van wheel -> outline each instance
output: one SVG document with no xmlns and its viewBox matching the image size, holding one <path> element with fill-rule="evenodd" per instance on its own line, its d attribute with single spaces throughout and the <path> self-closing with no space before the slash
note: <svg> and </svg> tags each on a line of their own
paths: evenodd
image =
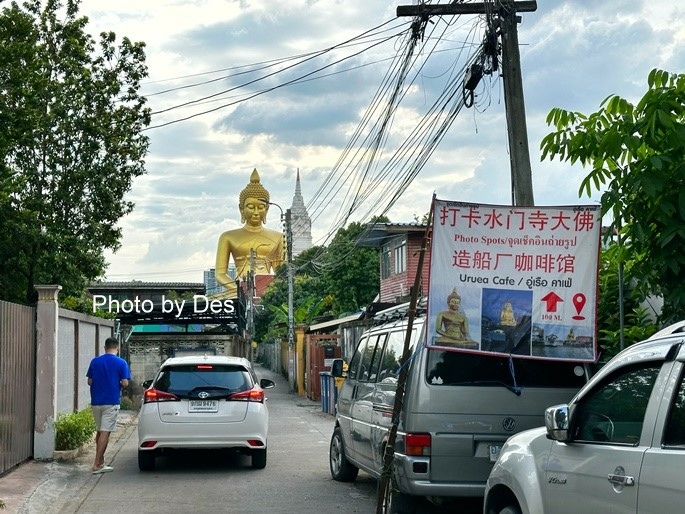
<svg viewBox="0 0 685 514">
<path fill-rule="evenodd" d="M 358 474 L 359 469 L 348 461 L 346 457 L 344 445 L 339 427 L 335 427 L 332 437 L 329 450 L 329 461 L 332 478 L 337 481 L 344 482 L 350 482 L 355 480 Z"/>
<path fill-rule="evenodd" d="M 138 450 L 138 466 L 140 471 L 153 471 L 155 468 L 156 452 L 150 450 L 146 451 Z"/>
<path fill-rule="evenodd" d="M 253 469 L 264 469 L 266 465 L 267 459 L 267 452 L 266 448 L 262 449 L 255 449 L 251 450 L 251 464 Z"/>
</svg>

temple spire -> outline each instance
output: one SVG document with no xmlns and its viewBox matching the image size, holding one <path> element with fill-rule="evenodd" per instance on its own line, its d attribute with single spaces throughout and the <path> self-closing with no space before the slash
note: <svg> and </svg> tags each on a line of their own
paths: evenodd
<svg viewBox="0 0 685 514">
<path fill-rule="evenodd" d="M 307 211 L 301 191 L 299 167 L 297 170 L 295 192 L 293 198 L 291 209 L 293 242 L 293 255 L 295 256 L 312 246 L 311 221 Z"/>
</svg>

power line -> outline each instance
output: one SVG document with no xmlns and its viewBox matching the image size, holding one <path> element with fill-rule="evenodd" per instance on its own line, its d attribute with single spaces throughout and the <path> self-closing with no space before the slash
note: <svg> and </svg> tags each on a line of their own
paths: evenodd
<svg viewBox="0 0 685 514">
<path fill-rule="evenodd" d="M 411 157 L 412 153 L 411 148 L 420 148 L 421 141 L 431 141 L 431 131 L 435 130 L 436 134 L 432 141 L 433 149 L 447 130 L 445 126 L 439 127 L 435 121 L 448 109 L 443 97 L 454 98 L 454 93 L 460 86 L 467 65 L 463 65 L 458 77 L 450 81 L 443 91 L 442 95 L 426 113 L 416 128 L 398 148 L 385 167 L 380 168 L 380 172 L 366 182 L 366 188 L 358 188 L 358 194 L 340 209 L 346 212 L 339 216 L 333 229 L 327 232 L 329 238 L 335 233 L 335 229 L 344 226 L 355 211 L 381 186 L 388 183 L 398 187 L 385 188 L 380 198 L 394 198 L 393 203 L 416 175 L 425 162 L 427 157 L 425 153 L 413 164 L 419 168 L 409 171 L 404 171 L 407 167 L 401 168 L 401 159 Z M 368 145 L 362 148 L 358 147 L 354 153 L 350 154 L 356 135 L 363 131 L 359 127 L 330 176 L 336 175 L 335 171 L 343 167 L 350 177 L 354 177 L 362 165 L 367 169 L 379 161 L 379 146 Z M 317 207 L 321 205 L 330 205 L 331 198 L 325 195 L 318 205 L 313 203 L 318 200 L 316 194 L 309 206 L 313 220 L 324 212 Z M 369 209 L 361 218 L 364 219 L 378 213 L 378 202 L 374 201 Z M 366 138 L 367 142 L 374 137 L 376 142 L 380 141 L 379 134 L 386 132 L 382 129 Z M 445 121 L 449 126 L 456 115 L 455 111 Z M 422 65 L 409 85 L 414 83 L 423 69 Z M 438 37 L 434 42 L 430 56 L 442 38 Z M 389 180 L 390 173 L 397 166 L 400 170 Z M 377 104 L 372 104 L 366 114 L 377 109 Z M 382 214 L 386 213 L 392 205 L 386 205 L 382 210 Z M 473 46 L 480 46 L 465 44 L 462 49 Z M 475 32 L 472 25 L 471 32 L 474 38 Z M 366 117 L 359 126 L 365 123 Z M 457 113 L 460 106 L 456 106 Z M 347 163 L 342 164 L 347 159 Z"/>
<path fill-rule="evenodd" d="M 331 50 L 345 48 L 362 44 L 363 40 L 360 35 L 348 41 L 335 45 L 329 49 L 310 52 L 280 58 L 272 59 L 250 64 L 234 66 L 200 73 L 175 77 L 148 82 L 143 85 L 150 84 L 174 81 L 236 70 L 247 70 L 245 71 L 240 71 L 234 74 L 223 75 L 217 78 L 162 90 L 144 95 L 149 98 L 150 97 L 158 96 L 186 89 L 208 85 L 216 82 L 266 69 L 286 63 L 290 61 L 296 61 L 301 59 L 323 55 Z M 388 21 L 362 34 L 367 34 L 370 32 L 382 27 L 391 22 Z M 395 29 L 395 26 L 371 35 L 377 35 Z M 298 64 L 306 61 L 298 61 Z"/>
<path fill-rule="evenodd" d="M 290 85 L 301 83 L 307 78 L 317 75 L 322 71 L 359 55 L 373 48 L 397 37 L 397 35 L 393 34 L 372 42 L 362 49 L 307 73 L 263 90 L 248 94 L 242 99 L 200 112 L 167 122 L 149 126 L 143 130 L 149 130 L 166 126 L 184 121 L 223 109 Z M 283 68 L 238 85 L 210 95 L 205 96 L 151 113 L 153 116 L 165 113 L 182 107 L 186 107 L 249 86 L 294 68 L 315 58 L 326 54 L 338 48 L 349 46 L 350 42 L 361 38 L 365 35 L 396 20 L 390 20 L 375 28 L 342 43 L 314 53 L 313 55 L 298 61 Z"/>
<path fill-rule="evenodd" d="M 356 188 L 356 192 L 346 204 L 343 199 L 336 221 L 327 234 L 326 242 L 341 228 L 345 226 L 354 212 L 363 205 L 380 186 L 381 194 L 370 205 L 365 213 L 360 217 L 362 221 L 385 215 L 415 178 L 446 133 L 464 104 L 461 89 L 466 71 L 471 64 L 481 58 L 479 54 L 474 54 L 467 63 L 461 66 L 459 73 L 451 78 L 441 94 L 412 132 L 397 149 L 384 166 L 379 165 L 381 145 L 385 143 L 389 121 L 394 114 L 400 99 L 407 91 L 400 91 L 407 78 L 401 71 L 390 81 L 384 82 L 330 176 L 337 176 L 336 188 L 330 189 L 328 195 L 323 190 L 325 183 L 309 204 L 318 200 L 318 194 L 323 195 L 319 205 L 330 205 L 331 195 L 338 193 L 345 182 L 338 172 L 343 168 Z M 351 153 L 354 143 L 373 112 L 381 112 L 365 141 L 370 144 Z M 413 43 L 418 38 L 414 37 L 407 40 L 406 45 L 398 55 L 403 55 L 402 63 L 410 62 L 413 51 Z M 390 99 L 384 108 L 380 110 L 377 98 L 389 95 Z M 345 255 L 337 255 L 331 266 L 344 262 Z M 311 210 L 315 220 L 323 211 L 315 206 Z M 422 64 L 410 84 L 414 82 L 424 68 Z M 380 171 L 373 177 L 370 172 L 376 167 Z M 471 38 L 475 37 L 475 26 L 471 25 Z M 461 49 L 480 46 L 479 44 L 465 45 Z M 438 37 L 429 56 L 442 38 Z M 393 177 L 389 176 L 394 169 L 398 169 Z M 384 205 L 379 215 L 378 205 Z M 394 88 L 387 87 L 391 81 Z M 399 65 L 399 70 L 407 70 Z"/>
</svg>

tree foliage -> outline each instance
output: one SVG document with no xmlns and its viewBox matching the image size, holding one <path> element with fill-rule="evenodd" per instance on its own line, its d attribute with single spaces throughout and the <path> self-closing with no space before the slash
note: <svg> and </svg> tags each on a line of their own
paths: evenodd
<svg viewBox="0 0 685 514">
<path fill-rule="evenodd" d="M 333 298 L 333 310 L 336 315 L 358 311 L 371 303 L 380 290 L 379 252 L 377 248 L 366 248 L 357 246 L 357 240 L 366 227 L 361 224 L 354 222 L 346 228 L 341 228 L 333 239 L 326 252 L 323 265 L 323 278 L 326 290 Z"/>
<path fill-rule="evenodd" d="M 600 263 L 598 291 L 598 303 L 597 322 L 599 334 L 600 360 L 607 361 L 621 350 L 621 342 L 625 346 L 646 339 L 657 331 L 649 312 L 641 305 L 639 295 L 633 293 L 633 288 L 629 285 L 639 283 L 631 261 L 626 262 L 625 248 L 616 244 L 609 244 L 602 249 Z M 620 264 L 624 264 L 623 275 L 623 282 L 629 287 L 624 287 L 623 304 L 624 317 L 622 334 L 618 305 L 620 276 L 619 269 Z"/>
<path fill-rule="evenodd" d="M 604 100 L 598 111 L 589 115 L 556 108 L 551 111 L 546 121 L 556 129 L 541 141 L 542 159 L 554 157 L 592 169 L 582 182 L 579 193 L 590 195 L 594 189 L 602 193 L 602 214 L 610 213 L 613 218 L 611 229 L 619 235 L 619 245 L 627 251 L 625 258 L 631 262 L 634 276 L 640 278 L 636 292 L 643 297 L 649 294 L 663 294 L 664 306 L 660 321 L 665 323 L 685 318 L 685 164 L 685 74 L 674 74 L 656 68 L 649 73 L 647 91 L 635 105 L 615 94 Z"/>
<path fill-rule="evenodd" d="M 357 240 L 366 227 L 358 223 L 351 223 L 348 227 L 339 229 L 328 247 L 313 247 L 303 252 L 295 258 L 293 263 L 294 275 L 293 315 L 295 323 L 303 323 L 310 324 L 316 321 L 316 317 L 327 315 L 338 317 L 346 313 L 358 311 L 371 303 L 380 290 L 379 264 L 378 249 L 357 246 Z M 271 283 L 261 299 L 261 304 L 265 307 L 255 316 L 255 327 L 256 339 L 260 341 L 276 337 L 284 337 L 287 332 L 287 266 L 283 265 L 278 269 L 276 279 Z M 380 218 L 375 221 L 388 221 Z"/>
<path fill-rule="evenodd" d="M 117 224 L 134 206 L 123 197 L 131 189 L 133 178 L 144 174 L 144 159 L 150 142 L 141 132 L 150 123 L 150 113 L 138 91 L 141 80 L 148 76 L 143 45 L 124 38 L 119 45 L 113 32 L 101 33 L 99 47 L 85 29 L 88 19 L 78 16 L 79 0 L 31 0 L 20 6 L 15 2 L 0 11 L 0 126 L 4 127 L 0 133 L 0 298 L 12 301 L 33 301 L 35 283 L 61 284 L 65 295 L 80 295 L 84 285 L 102 275 L 106 267 L 104 250 L 118 250 L 122 233 Z"/>
<path fill-rule="evenodd" d="M 325 292 L 317 264 L 320 255 L 325 251 L 325 247 L 316 247 L 307 249 L 293 259 L 293 312 L 294 323 L 302 323 L 311 324 L 316 316 L 323 315 L 331 310 L 331 297 Z M 285 337 L 287 330 L 288 313 L 287 306 L 288 298 L 287 265 L 282 265 L 277 271 L 276 277 L 266 290 L 261 299 L 261 304 L 264 308 L 258 312 L 255 318 L 255 338 L 259 341 L 275 338 Z"/>
</svg>

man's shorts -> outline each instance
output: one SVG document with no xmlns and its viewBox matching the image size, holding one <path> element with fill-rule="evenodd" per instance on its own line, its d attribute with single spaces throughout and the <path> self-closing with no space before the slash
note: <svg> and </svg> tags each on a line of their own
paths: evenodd
<svg viewBox="0 0 685 514">
<path fill-rule="evenodd" d="M 115 430 L 118 414 L 120 409 L 120 405 L 93 405 L 92 409 L 97 431 L 113 432 Z"/>
</svg>

